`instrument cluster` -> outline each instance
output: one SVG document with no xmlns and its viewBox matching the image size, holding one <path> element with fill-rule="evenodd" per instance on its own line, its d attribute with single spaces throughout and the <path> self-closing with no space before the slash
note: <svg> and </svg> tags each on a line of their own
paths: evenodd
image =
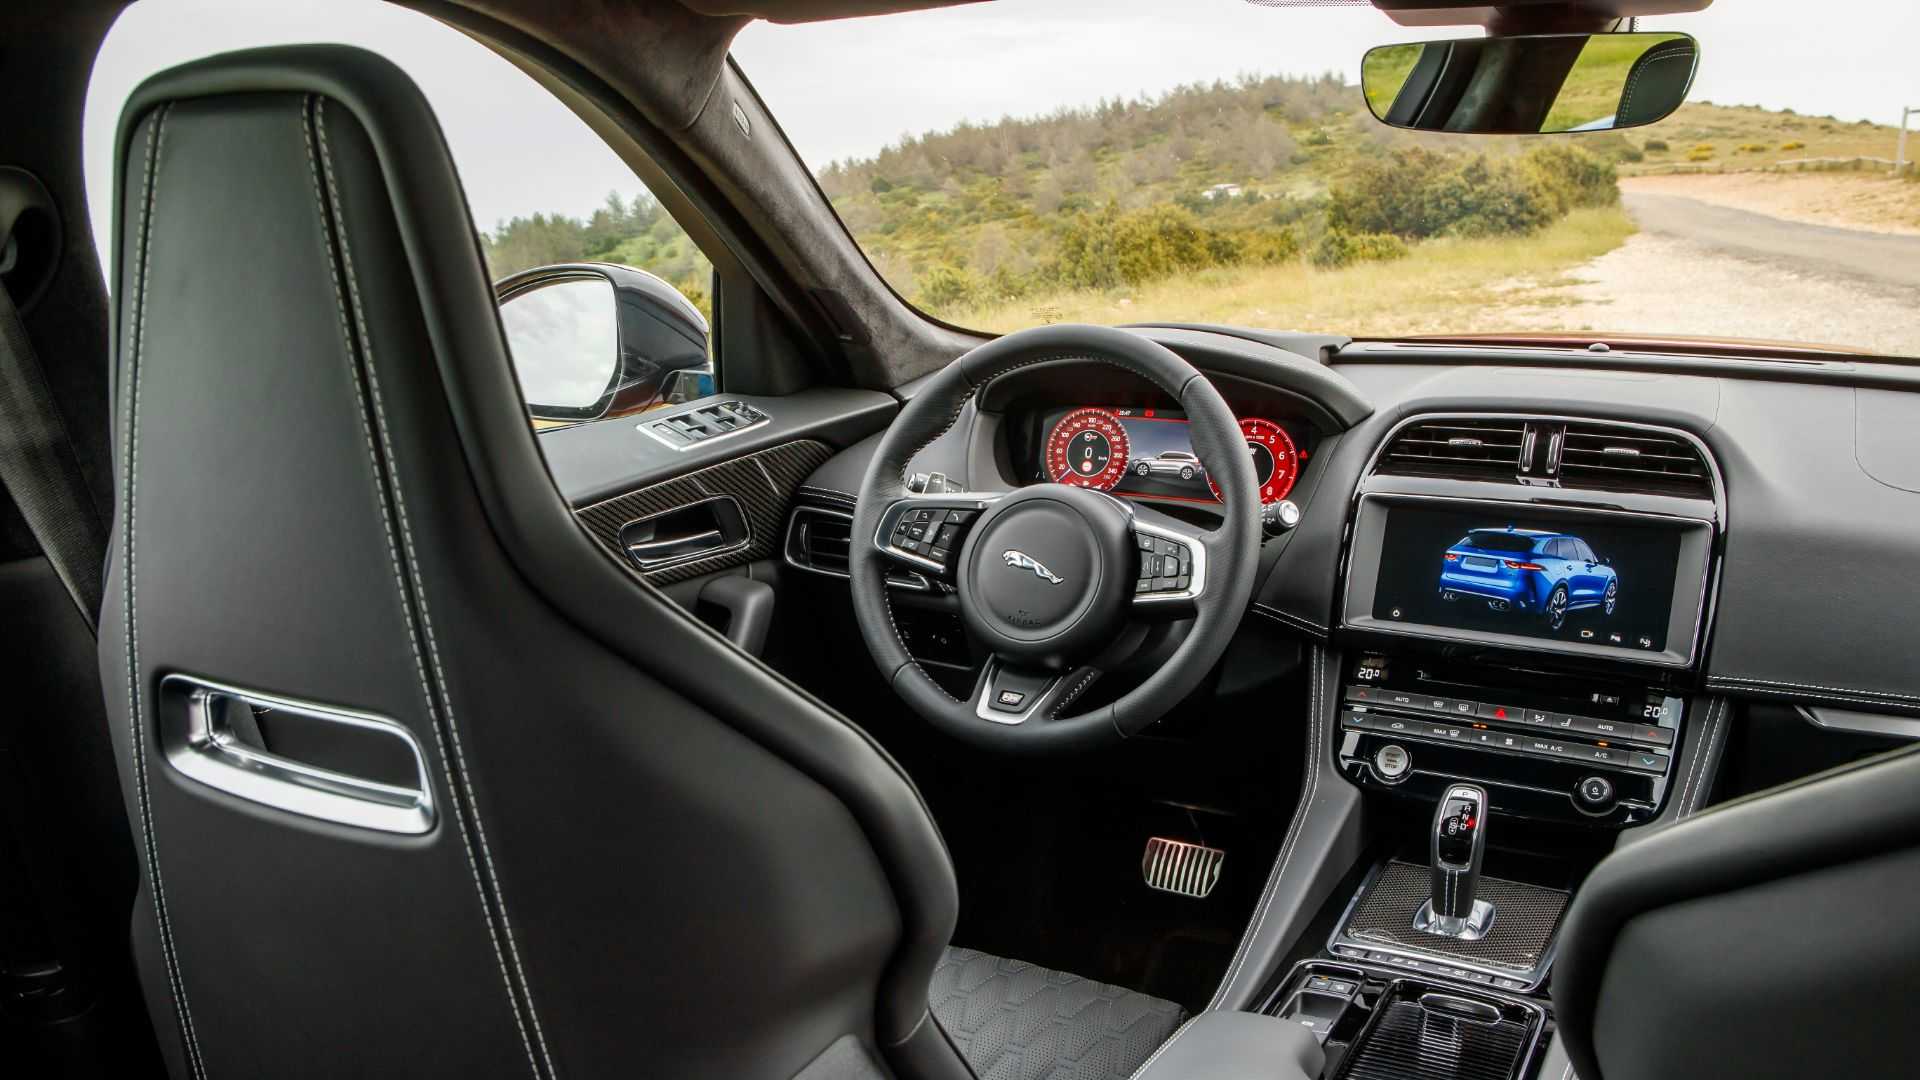
<svg viewBox="0 0 1920 1080">
<path fill-rule="evenodd" d="M 1079 406 L 1043 418 L 1045 436 L 1041 451 L 1041 479 L 1142 499 L 1218 505 L 1222 495 L 1192 447 L 1188 419 L 1181 411 L 1140 407 Z M 1245 417 L 1238 422 L 1253 460 L 1263 505 L 1277 503 L 1289 496 L 1308 453 L 1285 424 L 1262 417 Z"/>
</svg>

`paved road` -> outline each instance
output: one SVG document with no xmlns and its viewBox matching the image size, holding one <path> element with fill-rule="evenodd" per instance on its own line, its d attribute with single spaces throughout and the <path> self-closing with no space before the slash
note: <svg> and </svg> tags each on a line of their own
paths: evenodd
<svg viewBox="0 0 1920 1080">
<path fill-rule="evenodd" d="M 1794 222 L 1680 196 L 1639 192 L 1622 192 L 1623 204 L 1645 233 L 1667 236 L 1746 258 L 1759 259 L 1809 274 L 1852 277 L 1895 287 L 1920 288 L 1920 237 L 1884 234 Z"/>
</svg>

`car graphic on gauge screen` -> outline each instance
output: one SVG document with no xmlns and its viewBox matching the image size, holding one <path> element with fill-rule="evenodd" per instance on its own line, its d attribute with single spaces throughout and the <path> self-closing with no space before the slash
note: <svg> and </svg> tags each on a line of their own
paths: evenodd
<svg viewBox="0 0 1920 1080">
<path fill-rule="evenodd" d="M 1443 553 L 1438 586 L 1443 601 L 1484 603 L 1489 610 L 1536 618 L 1552 631 L 1562 629 L 1570 612 L 1593 609 L 1608 617 L 1617 610 L 1619 578 L 1610 561 L 1598 555 L 1584 539 L 1568 533 L 1510 527 L 1473 529 Z"/>
</svg>

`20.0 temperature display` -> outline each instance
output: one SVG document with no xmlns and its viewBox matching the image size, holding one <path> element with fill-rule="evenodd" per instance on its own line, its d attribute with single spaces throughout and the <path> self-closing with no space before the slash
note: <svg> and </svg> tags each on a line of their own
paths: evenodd
<svg viewBox="0 0 1920 1080">
<path fill-rule="evenodd" d="M 1047 473 L 1055 482 L 1104 491 L 1110 490 L 1125 476 L 1129 450 L 1129 440 L 1118 416 L 1109 410 L 1098 408 L 1082 408 L 1068 414 L 1055 424 L 1047 439 L 1044 456 Z"/>
</svg>

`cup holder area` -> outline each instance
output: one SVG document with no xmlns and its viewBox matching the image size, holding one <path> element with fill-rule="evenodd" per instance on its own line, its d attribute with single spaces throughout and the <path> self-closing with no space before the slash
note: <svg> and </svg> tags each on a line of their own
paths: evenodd
<svg viewBox="0 0 1920 1080">
<path fill-rule="evenodd" d="M 1532 1065 L 1547 1018 L 1542 1008 L 1528 1001 L 1416 978 L 1401 978 L 1343 964 L 1310 961 L 1299 964 L 1265 1011 L 1310 1029 L 1326 1051 L 1326 1080 L 1519 1080 Z"/>
</svg>

